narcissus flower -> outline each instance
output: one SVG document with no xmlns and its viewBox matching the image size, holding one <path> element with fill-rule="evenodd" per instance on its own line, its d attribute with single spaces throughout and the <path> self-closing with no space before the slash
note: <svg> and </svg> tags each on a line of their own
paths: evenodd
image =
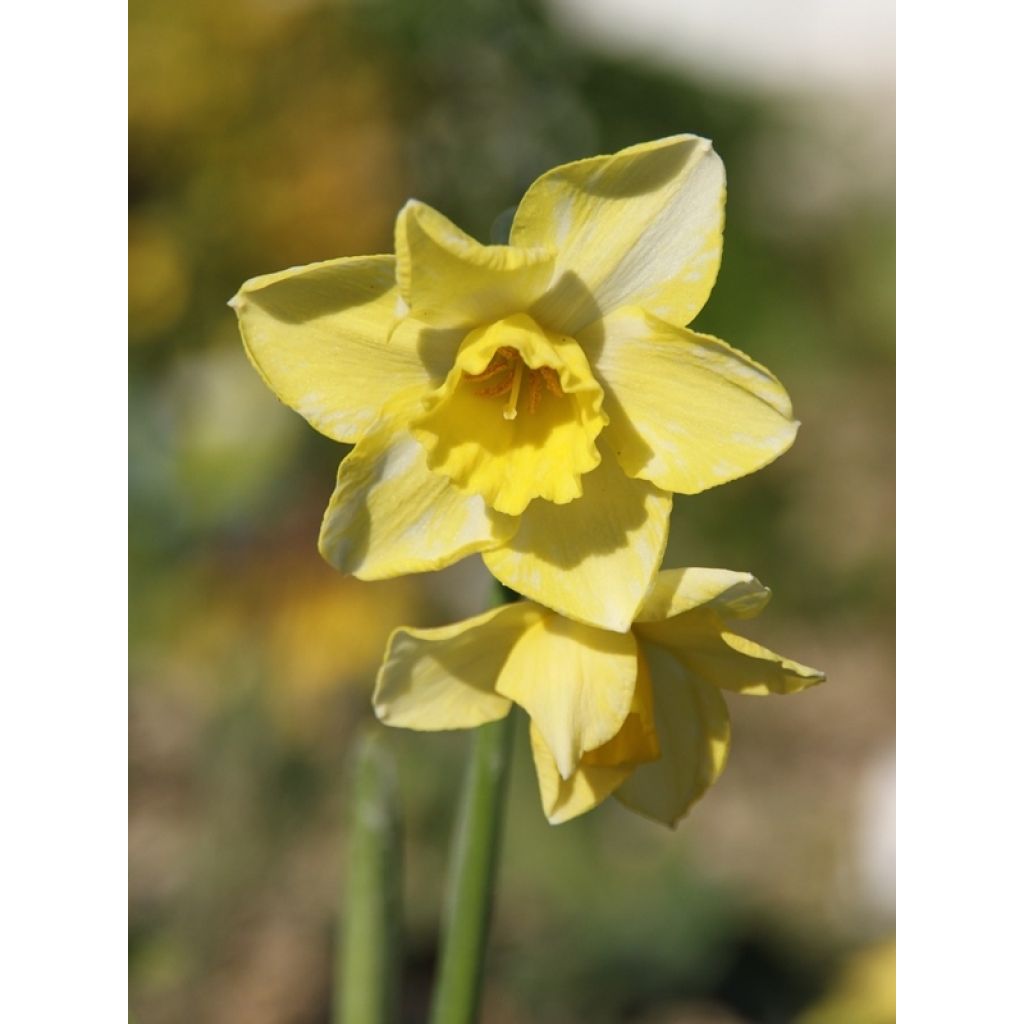
<svg viewBox="0 0 1024 1024">
<path fill-rule="evenodd" d="M 396 255 L 338 259 L 252 279 L 233 300 L 248 355 L 274 393 L 324 434 L 356 447 L 343 461 L 322 528 L 319 548 L 330 563 L 365 580 L 439 568 L 479 551 L 491 572 L 507 586 L 573 618 L 617 631 L 627 630 L 665 552 L 672 492 L 692 494 L 755 471 L 789 448 L 798 428 L 785 390 L 771 373 L 722 341 L 686 328 L 711 292 L 720 262 L 725 188 L 722 163 L 706 140 L 680 135 L 554 168 L 531 185 L 514 216 L 509 245 L 480 245 L 433 208 L 411 200 L 396 219 Z"/>
<path fill-rule="evenodd" d="M 729 714 L 720 689 L 755 695 L 792 693 L 824 680 L 823 673 L 784 658 L 732 632 L 727 620 L 756 616 L 767 602 L 770 592 L 749 574 L 711 569 L 689 568 L 661 571 L 641 605 L 631 630 L 623 633 L 602 630 L 567 619 L 528 600 L 504 606 L 457 624 L 433 629 L 398 629 L 392 634 L 374 693 L 375 713 L 386 724 L 424 730 L 471 728 L 507 715 L 515 702 L 529 713 L 531 743 L 544 811 L 551 823 L 560 823 L 587 811 L 612 794 L 631 810 L 673 826 L 722 772 L 730 740 Z"/>
</svg>

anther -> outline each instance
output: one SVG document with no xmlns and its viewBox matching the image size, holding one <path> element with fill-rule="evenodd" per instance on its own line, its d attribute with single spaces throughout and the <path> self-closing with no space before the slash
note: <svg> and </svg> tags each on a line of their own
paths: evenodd
<svg viewBox="0 0 1024 1024">
<path fill-rule="evenodd" d="M 466 378 L 474 382 L 482 382 L 490 379 L 498 375 L 509 371 L 509 365 L 496 361 L 492 361 L 486 369 L 478 374 L 463 374 Z"/>
<path fill-rule="evenodd" d="M 562 397 L 564 393 L 561 388 L 558 374 L 552 367 L 544 366 L 539 368 L 539 370 L 548 389 L 551 393 L 557 397 Z"/>
<path fill-rule="evenodd" d="M 497 382 L 487 387 L 476 389 L 476 394 L 485 397 L 494 397 L 506 394 L 513 387 L 513 376 L 509 374 Z"/>
<path fill-rule="evenodd" d="M 542 392 L 542 376 L 536 371 L 531 371 L 529 378 L 529 388 L 528 407 L 531 414 L 535 412 L 539 404 Z"/>
</svg>

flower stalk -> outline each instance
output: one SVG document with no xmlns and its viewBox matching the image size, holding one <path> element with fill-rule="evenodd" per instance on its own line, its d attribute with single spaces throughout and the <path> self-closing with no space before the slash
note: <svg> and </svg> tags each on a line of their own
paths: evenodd
<svg viewBox="0 0 1024 1024">
<path fill-rule="evenodd" d="M 401 836 L 399 820 L 397 774 L 392 752 L 383 730 L 375 726 L 364 732 L 357 742 L 353 767 L 352 809 L 349 824 L 349 863 L 345 887 L 341 891 L 338 919 L 343 922 L 343 933 L 335 955 L 333 1024 L 392 1024 L 397 1018 L 401 960 Z"/>
<path fill-rule="evenodd" d="M 477 1016 L 501 837 L 503 816 L 514 727 L 513 714 L 475 729 L 454 838 L 443 927 L 440 961 L 430 1024 L 472 1024 Z"/>
<path fill-rule="evenodd" d="M 477 1018 L 485 953 L 487 948 L 500 847 L 514 729 L 514 712 L 474 730 L 453 841 L 441 938 L 441 949 L 430 1024 L 472 1024 Z M 495 606 L 511 602 L 519 596 L 495 581 Z"/>
</svg>

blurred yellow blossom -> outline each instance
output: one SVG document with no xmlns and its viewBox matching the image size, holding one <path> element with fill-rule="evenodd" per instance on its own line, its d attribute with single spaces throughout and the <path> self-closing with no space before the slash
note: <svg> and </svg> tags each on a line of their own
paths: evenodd
<svg viewBox="0 0 1024 1024">
<path fill-rule="evenodd" d="M 896 940 L 894 936 L 878 944 L 858 951 L 848 959 L 836 983 L 824 998 L 813 1007 L 800 1016 L 798 1024 L 895 1024 L 897 1004 Z"/>
<path fill-rule="evenodd" d="M 732 632 L 726 620 L 758 615 L 771 593 L 749 574 L 714 569 L 688 568 L 660 571 L 628 633 L 609 632 L 567 619 L 528 600 L 506 605 L 460 623 L 433 629 L 399 628 L 391 637 L 374 693 L 375 713 L 386 724 L 424 730 L 470 728 L 504 717 L 515 702 L 529 713 L 531 742 L 544 810 L 551 823 L 560 823 L 587 811 L 613 793 L 627 808 L 673 826 L 716 779 L 725 765 L 730 735 L 729 714 L 720 689 L 755 695 L 793 693 L 824 680 L 824 674 L 782 657 Z"/>
<path fill-rule="evenodd" d="M 686 329 L 711 292 L 720 262 L 725 188 L 723 165 L 708 141 L 684 134 L 554 168 L 533 183 L 516 211 L 508 245 L 481 245 L 431 207 L 412 200 L 399 212 L 394 255 L 338 259 L 252 279 L 233 300 L 248 355 L 274 393 L 329 437 L 357 445 L 342 463 L 320 535 L 320 551 L 335 567 L 367 580 L 436 569 L 477 551 L 502 583 L 570 617 L 615 631 L 627 631 L 665 553 L 672 492 L 691 494 L 755 471 L 789 448 L 797 428 L 786 392 L 772 374 L 722 341 Z"/>
</svg>

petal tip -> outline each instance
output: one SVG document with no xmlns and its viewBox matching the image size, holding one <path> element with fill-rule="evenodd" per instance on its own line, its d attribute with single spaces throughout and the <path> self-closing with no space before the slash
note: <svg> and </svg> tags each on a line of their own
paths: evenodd
<svg viewBox="0 0 1024 1024">
<path fill-rule="evenodd" d="M 559 811 L 550 812 L 544 811 L 546 819 L 550 825 L 555 826 L 564 824 L 568 821 L 577 816 L 568 814 L 564 811 Z"/>
</svg>

